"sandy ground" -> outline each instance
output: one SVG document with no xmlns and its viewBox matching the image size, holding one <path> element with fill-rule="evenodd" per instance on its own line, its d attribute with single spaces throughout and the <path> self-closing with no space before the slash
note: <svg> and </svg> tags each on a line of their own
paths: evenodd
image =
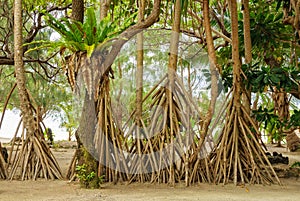
<svg viewBox="0 0 300 201">
<path fill-rule="evenodd" d="M 296 201 L 300 200 L 299 190 L 300 188 L 300 181 L 296 181 L 296 179 L 291 179 L 287 180 L 282 180 L 283 186 L 274 185 L 270 186 L 250 185 L 243 187 L 235 186 L 231 184 L 223 186 L 221 185 L 217 185 L 201 184 L 196 186 L 192 186 L 187 188 L 178 184 L 174 187 L 169 187 L 168 185 L 148 184 L 138 184 L 122 185 L 104 184 L 102 188 L 94 190 L 81 189 L 77 183 L 69 183 L 66 181 L 10 181 L 0 181 L 0 200 L 7 201 L 72 201 L 76 200 L 85 201 L 92 201 L 103 200 L 107 201 L 128 200 L 138 200 L 142 201 L 159 200 L 168 200 L 177 201 L 184 200 L 188 201 L 192 200 L 219 201 L 241 201 L 245 200 L 254 201 L 262 200 L 267 201 Z"/>
<path fill-rule="evenodd" d="M 239 201 L 248 200 L 254 201 L 258 200 L 271 201 L 296 201 L 300 200 L 300 179 L 292 178 L 288 179 L 281 179 L 283 186 L 276 185 L 266 186 L 259 185 L 235 186 L 232 184 L 224 185 L 216 185 L 202 184 L 186 187 L 182 184 L 176 184 L 175 188 L 164 184 L 139 184 L 137 183 L 128 185 L 124 184 L 103 184 L 101 189 L 89 190 L 80 188 L 78 182 L 58 181 L 59 180 L 51 181 L 40 180 L 36 181 L 6 181 L 0 180 L 0 201 L 73 201 L 77 200 L 84 201 L 94 201 L 103 200 L 107 201 L 132 200 L 148 201 L 153 200 L 173 200 L 177 201 L 184 200 L 191 201 L 189 200 L 226 201 Z M 64 175 L 75 149 L 63 149 L 53 149 L 54 154 L 56 155 L 57 159 L 60 164 Z M 290 153 L 283 149 L 278 149 L 286 155 L 291 156 L 291 162 L 300 161 L 300 153 Z M 276 147 L 270 151 L 278 150 Z"/>
</svg>

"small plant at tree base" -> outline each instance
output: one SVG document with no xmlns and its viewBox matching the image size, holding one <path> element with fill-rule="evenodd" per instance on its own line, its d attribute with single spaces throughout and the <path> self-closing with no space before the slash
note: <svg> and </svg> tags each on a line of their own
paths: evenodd
<svg viewBox="0 0 300 201">
<path fill-rule="evenodd" d="M 77 177 L 78 177 L 80 182 L 82 186 L 86 188 L 90 188 L 90 186 L 93 186 L 93 189 L 96 186 L 97 186 L 99 187 L 103 180 L 103 177 L 100 177 L 96 178 L 97 176 L 95 172 L 94 171 L 88 172 L 86 164 L 84 164 L 76 167 Z M 91 185 L 91 182 L 93 182 L 93 185 Z M 96 185 L 95 185 L 95 181 L 96 183 Z"/>
<path fill-rule="evenodd" d="M 298 161 L 299 162 L 294 162 L 291 166 L 292 168 L 296 168 L 296 167 L 300 168 L 300 162 Z"/>
</svg>

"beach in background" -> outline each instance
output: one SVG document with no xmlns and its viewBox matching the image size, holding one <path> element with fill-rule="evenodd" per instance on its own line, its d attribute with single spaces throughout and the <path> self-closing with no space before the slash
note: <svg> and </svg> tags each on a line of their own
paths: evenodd
<svg viewBox="0 0 300 201">
<path fill-rule="evenodd" d="M 9 141 L 14 137 L 16 130 L 20 120 L 20 116 L 19 112 L 15 110 L 11 111 L 12 110 L 6 110 L 3 123 L 2 124 L 0 130 L 0 141 L 4 143 L 4 142 L 8 140 Z M 60 122 L 56 119 L 49 117 L 45 119 L 44 123 L 46 127 L 51 128 L 52 131 L 54 135 L 54 140 L 57 141 L 64 140 L 68 140 L 68 133 L 67 133 L 65 128 L 61 128 L 60 126 Z M 17 136 L 21 136 L 21 133 L 22 129 L 19 129 Z M 0 113 L 0 117 L 2 117 L 2 113 Z"/>
</svg>

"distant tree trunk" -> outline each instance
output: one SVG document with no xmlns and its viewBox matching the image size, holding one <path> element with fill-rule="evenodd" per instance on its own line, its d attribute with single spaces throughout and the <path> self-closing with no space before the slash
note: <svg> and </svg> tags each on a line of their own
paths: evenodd
<svg viewBox="0 0 300 201">
<path fill-rule="evenodd" d="M 275 86 L 274 89 L 274 93 L 273 91 L 272 96 L 274 103 L 274 113 L 278 116 L 280 121 L 283 122 L 288 119 L 289 119 L 289 105 L 287 93 L 282 89 L 283 90 L 277 89 Z M 280 126 L 279 131 L 280 133 L 277 140 L 277 146 L 280 148 L 283 135 L 283 128 L 281 127 Z"/>
<path fill-rule="evenodd" d="M 100 20 L 104 19 L 107 15 L 111 1 L 112 0 L 100 0 Z"/>
<path fill-rule="evenodd" d="M 292 152 L 296 151 L 300 149 L 300 139 L 294 130 L 293 132 L 289 133 L 287 133 L 286 137 L 287 145 L 288 149 Z"/>
<path fill-rule="evenodd" d="M 72 11 L 71 18 L 74 20 L 78 21 L 82 23 L 84 19 L 84 0 L 72 0 Z"/>
<path fill-rule="evenodd" d="M 210 23 L 209 10 L 209 0 L 204 0 L 203 3 L 203 11 L 204 25 L 206 36 L 206 40 L 210 65 L 211 79 L 211 99 L 207 114 L 206 115 L 203 125 L 202 129 L 204 134 L 206 135 L 207 131 L 213 115 L 214 114 L 215 106 L 218 94 L 218 70 L 217 72 L 218 66 L 217 61 L 214 44 L 213 41 L 212 32 Z"/>
<path fill-rule="evenodd" d="M 284 89 L 279 89 L 275 88 L 273 93 L 272 96 L 274 103 L 274 111 L 277 116 L 278 116 L 280 121 L 283 122 L 286 120 L 289 120 L 290 116 L 289 109 L 289 100 L 287 92 L 284 91 Z M 299 138 L 294 131 L 286 134 L 287 147 L 288 147 L 291 152 L 296 151 L 299 147 L 300 149 L 300 140 Z M 284 131 L 282 127 L 280 127 L 279 130 L 279 135 L 277 141 L 277 146 L 281 146 L 282 139 L 284 135 Z"/>
<path fill-rule="evenodd" d="M 178 54 L 179 36 L 180 32 L 181 14 L 181 2 L 180 0 L 176 0 L 174 7 L 174 15 L 172 29 L 171 35 L 170 50 L 168 68 L 168 74 L 169 82 L 167 94 L 167 98 L 169 107 L 169 118 L 173 119 L 172 118 L 173 114 L 173 109 L 172 107 L 174 106 L 173 99 L 173 93 L 175 81 L 175 76 L 177 68 Z M 170 153 L 171 158 L 170 159 L 171 162 L 170 167 L 170 174 L 169 183 L 173 185 L 174 185 L 175 181 L 174 174 L 174 164 L 171 163 L 174 162 L 174 147 L 172 146 Z M 171 119 L 170 124 L 170 128 L 171 134 L 170 132 L 171 140 L 171 145 L 173 145 L 173 141 L 174 141 L 173 137 L 174 133 L 173 129 L 175 125 L 173 125 L 173 121 Z"/>
<path fill-rule="evenodd" d="M 71 141 L 72 139 L 72 130 L 71 129 L 67 129 L 68 135 L 68 141 Z"/>
<path fill-rule="evenodd" d="M 251 54 L 252 48 L 250 30 L 250 21 L 249 4 L 249 0 L 244 0 L 242 1 L 243 9 L 243 20 L 244 38 L 245 57 L 245 62 L 246 64 L 250 64 L 252 60 L 252 52 Z M 243 105 L 245 108 L 248 114 L 250 114 L 251 108 L 251 88 L 246 88 L 244 85 L 243 90 L 244 88 L 244 92 L 242 95 L 242 99 Z"/>
<path fill-rule="evenodd" d="M 143 32 L 137 34 L 137 59 L 136 80 L 136 110 L 135 121 L 136 127 L 135 132 L 137 136 L 136 135 L 136 140 L 135 144 L 136 148 L 136 153 L 140 155 L 142 154 L 142 150 L 144 146 L 143 139 L 141 135 L 142 121 L 143 97 L 143 73 L 144 51 L 143 52 L 144 45 L 144 37 Z M 143 0 L 139 0 L 138 2 L 139 6 L 138 21 L 141 22 L 145 19 L 144 18 L 145 3 Z M 139 160 L 139 172 L 142 173 L 144 168 L 143 165 L 142 160 Z M 139 178 L 137 179 L 141 182 L 144 182 L 144 179 L 143 174 L 139 174 Z"/>
</svg>

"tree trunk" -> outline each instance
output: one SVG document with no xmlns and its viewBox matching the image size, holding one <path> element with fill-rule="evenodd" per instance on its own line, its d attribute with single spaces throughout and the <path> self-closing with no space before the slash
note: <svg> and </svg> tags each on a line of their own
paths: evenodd
<svg viewBox="0 0 300 201">
<path fill-rule="evenodd" d="M 26 138 L 22 144 L 20 150 L 17 149 L 14 154 L 15 155 L 14 160 L 8 165 L 11 165 L 9 179 L 13 179 L 16 173 L 20 173 L 21 180 L 30 179 L 35 180 L 39 175 L 46 179 L 51 178 L 51 179 L 62 178 L 59 166 L 44 138 L 40 123 L 38 112 L 34 114 L 34 109 L 30 102 L 29 95 L 26 88 L 26 83 L 25 70 L 23 60 L 23 45 L 22 30 L 23 26 L 22 19 L 22 0 L 14 0 L 14 49 L 15 71 L 17 85 L 23 124 L 25 129 L 22 133 L 22 139 Z M 13 146 L 10 150 L 14 151 Z M 20 167 L 20 171 L 16 170 Z M 36 114 L 37 118 L 34 117 Z"/>
<path fill-rule="evenodd" d="M 244 38 L 245 54 L 245 63 L 247 64 L 251 63 L 252 57 L 252 52 L 251 54 L 252 48 L 251 40 L 250 29 L 250 21 L 249 4 L 249 0 L 243 0 L 243 9 L 244 7 L 243 14 L 244 23 L 243 21 L 244 34 Z"/>
<path fill-rule="evenodd" d="M 77 141 L 78 145 L 77 152 L 76 156 L 78 161 L 77 165 L 82 167 L 82 166 L 86 165 L 86 175 L 93 174 L 94 172 L 95 176 L 88 181 L 80 180 L 81 185 L 87 188 L 99 188 L 99 184 L 98 171 L 97 165 L 98 163 L 94 156 L 95 151 L 93 139 L 95 133 L 96 115 L 96 110 L 94 98 L 93 94 L 88 94 L 92 92 L 85 90 L 84 95 L 84 101 L 77 135 Z M 72 19 L 76 21 L 83 22 L 84 20 L 84 0 L 72 0 Z M 77 54 L 81 57 L 80 61 L 86 64 L 85 60 L 86 58 L 86 54 Z M 90 66 L 85 66 L 85 68 L 90 68 Z M 77 173 L 80 174 L 80 172 Z"/>
<path fill-rule="evenodd" d="M 179 36 L 180 32 L 181 12 L 181 2 L 180 0 L 176 0 L 174 7 L 174 13 L 172 29 L 171 35 L 170 50 L 169 60 L 168 67 L 168 73 L 169 83 L 167 93 L 167 97 L 169 108 L 170 128 L 171 143 L 170 156 L 170 175 L 169 182 L 172 186 L 173 185 L 175 184 L 174 171 L 174 165 L 173 163 L 175 162 L 174 155 L 174 149 L 173 145 L 174 141 L 173 136 L 174 136 L 173 129 L 174 127 L 172 118 L 173 116 L 173 105 L 174 107 L 173 98 L 173 94 L 175 81 L 175 77 L 177 68 L 178 54 Z"/>
<path fill-rule="evenodd" d="M 144 39 L 143 32 L 137 34 L 137 60 L 136 81 L 136 113 L 135 117 L 136 129 L 136 147 L 137 153 L 140 157 L 142 153 L 142 150 L 144 146 L 141 134 L 142 126 L 142 114 L 143 106 L 142 108 L 143 100 L 143 69 L 144 53 L 143 49 L 144 47 L 144 43 L 143 45 Z M 143 0 L 139 0 L 139 6 L 138 21 L 141 22 L 145 19 L 144 18 L 145 3 Z M 140 176 L 139 178 L 140 182 L 144 182 L 143 173 L 144 166 L 142 161 L 143 160 L 139 159 L 139 170 Z"/>
<path fill-rule="evenodd" d="M 35 123 L 33 113 L 31 109 L 29 97 L 26 89 L 26 85 L 25 70 L 23 60 L 23 47 L 22 40 L 23 42 L 22 31 L 22 0 L 15 0 L 14 9 L 14 51 L 15 69 L 17 85 L 19 98 L 20 100 L 20 106 L 23 118 L 24 125 L 27 131 L 26 132 L 28 136 L 30 136 L 34 134 L 35 128 Z"/>
<path fill-rule="evenodd" d="M 83 23 L 84 17 L 84 0 L 72 0 L 72 12 L 71 17 L 72 19 L 80 22 Z"/>
<path fill-rule="evenodd" d="M 234 93 L 234 104 L 236 107 L 240 107 L 240 103 L 241 85 L 240 80 L 241 80 L 240 76 L 241 72 L 241 66 L 239 54 L 239 48 L 238 29 L 238 20 L 237 7 L 236 0 L 232 0 L 230 1 L 231 13 L 231 19 L 232 39 L 232 53 L 233 69 L 233 73 Z"/>
<path fill-rule="evenodd" d="M 210 23 L 209 10 L 209 0 L 204 0 L 203 3 L 203 11 L 204 25 L 206 36 L 206 40 L 210 65 L 211 79 L 211 100 L 209 106 L 208 111 L 205 117 L 202 130 L 204 135 L 206 135 L 207 131 L 213 115 L 214 113 L 216 102 L 218 95 L 218 76 L 217 65 L 218 67 L 217 61 L 214 44 L 213 41 L 212 32 Z"/>
<path fill-rule="evenodd" d="M 245 62 L 246 64 L 250 64 L 252 60 L 252 52 L 251 54 L 252 48 L 251 40 L 250 27 L 250 21 L 249 4 L 249 0 L 243 0 L 243 22 L 244 36 L 244 40 L 245 58 Z M 242 99 L 243 105 L 245 108 L 248 114 L 250 114 L 251 108 L 251 89 L 249 89 L 244 86 L 243 89 L 244 89 L 244 93 L 242 95 Z"/>
<path fill-rule="evenodd" d="M 100 20 L 104 19 L 107 15 L 111 1 L 112 0 L 100 0 Z"/>
</svg>

